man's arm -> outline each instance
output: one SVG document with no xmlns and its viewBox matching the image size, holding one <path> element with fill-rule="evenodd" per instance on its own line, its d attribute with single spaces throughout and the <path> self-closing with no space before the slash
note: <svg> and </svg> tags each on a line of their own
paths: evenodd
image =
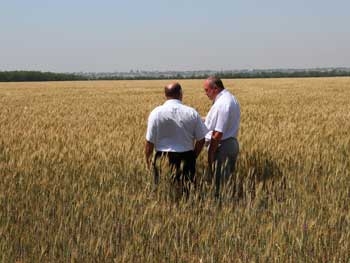
<svg viewBox="0 0 350 263">
<path fill-rule="evenodd" d="M 195 155 L 196 159 L 197 158 L 202 150 L 205 143 L 205 137 L 206 135 L 209 131 L 205 125 L 204 123 L 205 119 L 205 117 L 201 117 L 196 111 L 197 118 L 196 127 L 195 131 L 194 136 L 196 140 L 194 149 Z"/>
<path fill-rule="evenodd" d="M 145 150 L 146 164 L 148 169 L 152 168 L 151 167 L 151 158 L 153 153 L 154 145 L 154 144 L 148 141 L 147 140 L 145 146 Z"/>
<path fill-rule="evenodd" d="M 198 140 L 195 142 L 195 144 L 194 150 L 196 158 L 198 157 L 203 148 L 205 142 L 205 138 Z"/>
<path fill-rule="evenodd" d="M 215 155 L 215 151 L 216 153 L 219 144 L 221 140 L 223 134 L 222 132 L 214 131 L 213 131 L 209 147 L 208 154 L 208 164 L 211 169 L 214 161 Z"/>
</svg>

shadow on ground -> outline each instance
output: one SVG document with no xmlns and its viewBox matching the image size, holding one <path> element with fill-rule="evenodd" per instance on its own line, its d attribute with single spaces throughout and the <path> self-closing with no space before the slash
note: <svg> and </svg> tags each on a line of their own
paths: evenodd
<svg viewBox="0 0 350 263">
<path fill-rule="evenodd" d="M 241 154 L 237 163 L 236 171 L 232 176 L 230 182 L 228 182 L 226 191 L 230 192 L 236 202 L 242 200 L 252 204 L 258 205 L 260 207 L 267 207 L 269 203 L 277 201 L 279 202 L 285 200 L 286 182 L 286 178 L 281 169 L 278 163 L 268 152 L 262 152 L 256 151 L 254 152 Z"/>
</svg>

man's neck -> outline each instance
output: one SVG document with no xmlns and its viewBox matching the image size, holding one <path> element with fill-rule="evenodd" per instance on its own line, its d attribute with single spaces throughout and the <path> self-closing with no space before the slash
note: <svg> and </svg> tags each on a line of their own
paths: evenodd
<svg viewBox="0 0 350 263">
<path fill-rule="evenodd" d="M 219 90 L 215 97 L 214 96 L 213 103 L 220 97 L 220 94 L 226 89 L 222 89 L 220 90 Z"/>
</svg>

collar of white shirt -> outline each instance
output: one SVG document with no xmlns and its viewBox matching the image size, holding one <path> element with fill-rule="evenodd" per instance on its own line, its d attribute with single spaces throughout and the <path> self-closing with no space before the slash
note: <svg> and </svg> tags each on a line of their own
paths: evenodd
<svg viewBox="0 0 350 263">
<path fill-rule="evenodd" d="M 164 105 L 175 104 L 182 104 L 182 101 L 181 101 L 177 99 L 169 99 L 165 101 Z"/>
<path fill-rule="evenodd" d="M 218 95 L 217 93 L 216 99 L 215 97 L 214 103 L 222 96 L 229 91 L 225 89 L 223 89 Z"/>
</svg>

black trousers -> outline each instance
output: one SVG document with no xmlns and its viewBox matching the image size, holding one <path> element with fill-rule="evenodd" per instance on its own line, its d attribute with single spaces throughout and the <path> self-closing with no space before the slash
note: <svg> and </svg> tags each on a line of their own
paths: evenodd
<svg viewBox="0 0 350 263">
<path fill-rule="evenodd" d="M 195 153 L 192 149 L 191 151 L 181 152 L 164 152 L 158 151 L 155 156 L 153 164 L 154 172 L 154 178 L 156 185 L 159 182 L 160 168 L 159 162 L 163 159 L 167 159 L 170 169 L 173 181 L 181 182 L 183 183 L 190 182 L 195 183 L 196 162 L 196 158 Z"/>
</svg>

